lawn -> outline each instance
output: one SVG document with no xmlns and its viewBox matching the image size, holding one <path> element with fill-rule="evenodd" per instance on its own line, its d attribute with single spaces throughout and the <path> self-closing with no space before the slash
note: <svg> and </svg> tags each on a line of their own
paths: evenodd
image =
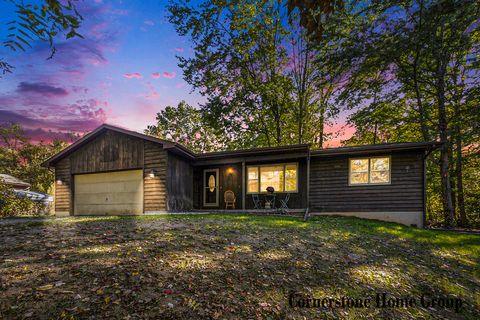
<svg viewBox="0 0 480 320">
<path fill-rule="evenodd" d="M 168 216 L 116 217 L 34 221 L 0 224 L 0 318 L 63 319 L 178 319 L 245 319 L 378 318 L 401 319 L 422 318 L 480 319 L 480 236 L 449 232 L 420 230 L 395 224 L 340 217 L 317 217 L 306 222 L 294 217 L 231 215 L 177 215 Z M 377 293 L 381 303 L 385 293 L 386 307 L 377 307 Z"/>
</svg>

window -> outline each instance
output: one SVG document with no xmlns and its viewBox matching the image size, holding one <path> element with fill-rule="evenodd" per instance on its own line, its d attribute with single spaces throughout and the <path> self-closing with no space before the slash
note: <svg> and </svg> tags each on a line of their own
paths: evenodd
<svg viewBox="0 0 480 320">
<path fill-rule="evenodd" d="M 294 164 L 277 164 L 273 165 L 251 166 L 247 168 L 247 193 L 253 193 L 266 192 L 266 188 L 272 186 L 275 190 L 275 192 L 297 192 L 297 184 L 298 176 L 297 171 L 298 166 L 295 162 Z"/>
<path fill-rule="evenodd" d="M 390 184 L 390 157 L 372 157 L 370 158 L 350 159 L 349 185 L 383 184 Z"/>
<path fill-rule="evenodd" d="M 258 192 L 259 181 L 258 176 L 258 167 L 248 167 L 248 192 L 251 193 Z"/>
</svg>

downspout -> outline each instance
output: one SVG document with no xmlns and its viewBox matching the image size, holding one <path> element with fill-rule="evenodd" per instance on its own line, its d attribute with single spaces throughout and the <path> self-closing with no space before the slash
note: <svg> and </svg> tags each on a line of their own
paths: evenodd
<svg viewBox="0 0 480 320">
<path fill-rule="evenodd" d="M 245 210 L 245 197 L 246 199 L 245 192 L 245 160 L 243 160 L 242 163 L 242 210 Z"/>
<path fill-rule="evenodd" d="M 310 196 L 310 157 L 311 159 L 310 152 L 310 148 L 308 148 L 307 155 L 307 184 L 306 188 L 307 192 L 307 198 L 306 209 L 304 217 L 304 220 L 308 219 L 309 215 Z"/>
<path fill-rule="evenodd" d="M 426 189 L 427 179 L 426 170 L 427 158 L 431 151 L 431 150 L 426 153 L 425 154 L 423 158 L 423 213 L 422 217 L 423 219 L 423 223 L 422 228 L 425 228 L 426 226 L 426 209 L 427 211 L 426 202 L 426 197 L 427 199 L 426 193 Z"/>
</svg>

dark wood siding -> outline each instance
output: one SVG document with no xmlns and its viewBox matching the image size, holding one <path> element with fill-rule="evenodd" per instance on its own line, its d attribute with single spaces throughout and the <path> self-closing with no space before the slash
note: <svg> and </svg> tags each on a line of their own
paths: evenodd
<svg viewBox="0 0 480 320">
<path fill-rule="evenodd" d="M 193 186 L 194 192 L 193 197 L 194 203 L 194 208 L 203 209 L 225 209 L 224 194 L 228 189 L 234 192 L 236 198 L 235 209 L 242 209 L 242 203 L 241 172 L 242 168 L 241 164 L 237 163 L 235 164 L 209 166 L 195 167 L 194 174 L 194 181 Z M 219 207 L 213 207 L 210 206 L 206 208 L 203 207 L 204 185 L 203 187 L 204 169 L 219 169 Z M 232 172 L 228 172 L 230 168 Z"/>
<path fill-rule="evenodd" d="M 167 179 L 168 201 L 170 203 L 176 202 L 176 208 L 169 208 L 169 210 L 173 209 L 182 210 L 189 210 L 193 208 L 193 168 L 190 163 L 170 153 L 168 156 Z"/>
<path fill-rule="evenodd" d="M 391 153 L 391 184 L 385 185 L 348 186 L 349 156 L 324 157 L 311 158 L 310 189 L 310 209 L 314 212 L 343 212 L 388 211 L 392 212 L 411 211 L 423 212 L 423 154 L 419 152 L 411 152 L 407 153 Z"/>
<path fill-rule="evenodd" d="M 144 158 L 144 154 L 143 150 L 144 144 L 143 140 L 138 138 L 112 131 L 107 131 L 94 139 L 71 154 L 71 170 L 72 174 L 100 172 L 131 169 L 143 167 Z"/>
<path fill-rule="evenodd" d="M 69 156 L 58 161 L 55 165 L 55 171 L 56 181 L 62 179 L 62 184 L 55 183 L 55 212 L 72 212 L 72 202 L 75 191 L 71 178 L 75 174 L 105 172 L 121 170 L 144 169 L 144 212 L 166 212 L 167 184 L 166 180 L 168 156 L 162 145 L 124 134 L 108 130 L 75 151 Z M 150 172 L 153 168 L 155 177 L 150 177 Z"/>
<path fill-rule="evenodd" d="M 167 168 L 168 156 L 167 151 L 163 150 L 161 145 L 153 143 L 148 141 L 144 141 L 144 212 L 150 212 L 167 211 Z M 154 170 L 154 177 L 149 177 L 151 170 Z"/>
<path fill-rule="evenodd" d="M 71 208 L 72 200 L 71 198 L 72 194 L 71 189 L 72 181 L 71 183 L 70 163 L 70 159 L 68 158 L 64 158 L 57 163 L 55 169 L 55 212 L 67 212 L 71 213 Z M 61 183 L 58 182 L 61 181 Z"/>
</svg>

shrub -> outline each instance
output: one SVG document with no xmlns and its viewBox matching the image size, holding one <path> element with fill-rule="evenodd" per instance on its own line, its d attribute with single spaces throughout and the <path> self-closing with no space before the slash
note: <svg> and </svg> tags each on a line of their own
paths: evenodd
<svg viewBox="0 0 480 320">
<path fill-rule="evenodd" d="M 31 199 L 27 198 L 18 197 L 12 188 L 1 182 L 0 183 L 0 217 L 8 217 L 24 215 L 39 215 L 48 212 L 48 208 L 44 203 L 32 201 Z"/>
</svg>

